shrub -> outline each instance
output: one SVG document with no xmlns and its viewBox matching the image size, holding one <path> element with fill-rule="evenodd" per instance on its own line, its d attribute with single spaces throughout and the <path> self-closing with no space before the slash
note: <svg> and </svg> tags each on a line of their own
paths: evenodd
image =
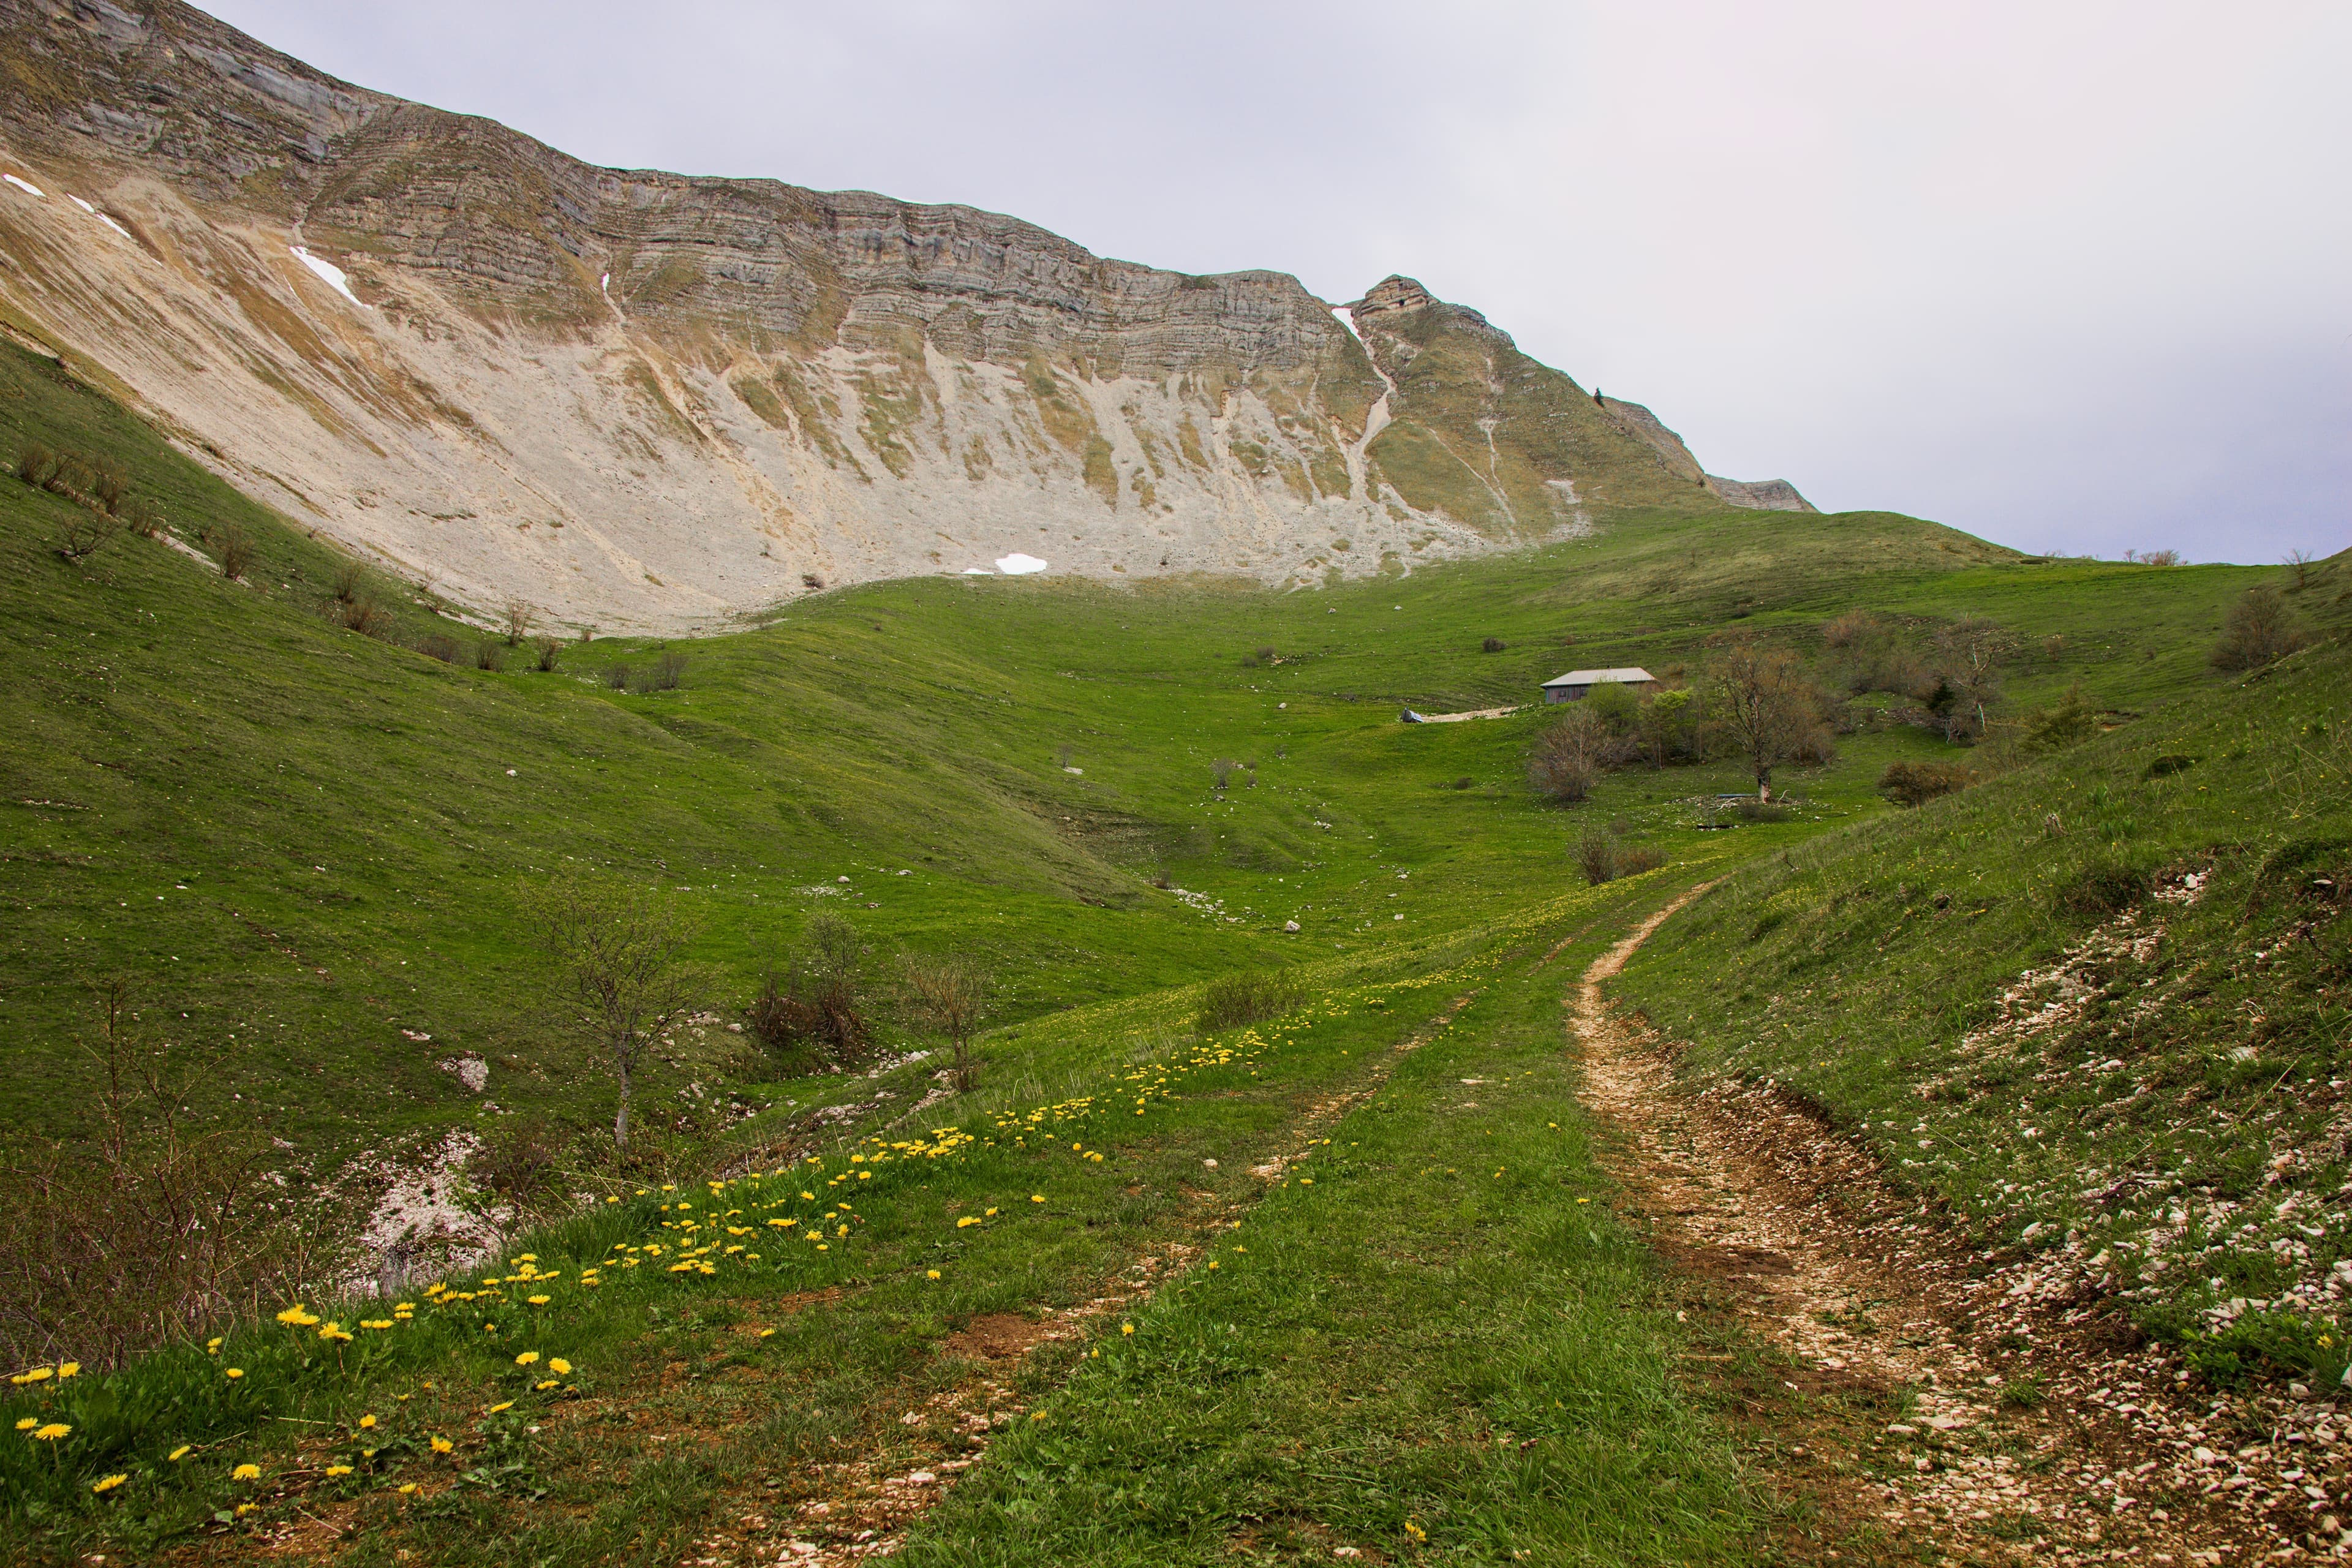
<svg viewBox="0 0 2352 1568">
<path fill-rule="evenodd" d="M 630 688 L 633 674 L 626 664 L 616 664 L 608 668 L 604 676 L 604 684 L 608 689 L 617 691 L 627 691 Z"/>
<path fill-rule="evenodd" d="M 493 672 L 504 670 L 507 659 L 506 645 L 493 638 L 481 638 L 474 646 L 474 663 L 478 669 Z"/>
<path fill-rule="evenodd" d="M 970 1049 L 971 1037 L 987 1008 L 992 981 L 989 973 L 966 958 L 920 959 L 909 957 L 903 963 L 905 992 L 909 1014 L 950 1039 L 954 1086 L 960 1092 L 971 1090 L 976 1081 L 976 1067 Z"/>
<path fill-rule="evenodd" d="M 339 603 L 332 609 L 332 617 L 346 629 L 371 637 L 381 637 L 388 635 L 392 624 L 390 616 L 372 595 L 362 595 Z"/>
<path fill-rule="evenodd" d="M 1484 638 L 1481 645 L 1482 651 L 1490 654 L 1505 651 L 1506 645 L 1502 639 L 1490 636 Z"/>
<path fill-rule="evenodd" d="M 1751 796 L 1744 796 L 1734 803 L 1731 809 L 1743 822 L 1750 824 L 1784 822 L 1792 815 L 1784 805 L 1758 799 Z"/>
<path fill-rule="evenodd" d="M 560 1162 L 571 1141 L 560 1129 L 543 1118 L 530 1117 L 505 1121 L 467 1161 L 467 1173 L 477 1186 L 524 1212 L 549 1206 L 549 1200 L 563 1196 L 556 1181 Z"/>
<path fill-rule="evenodd" d="M 2037 752 L 2057 752 L 2095 737 L 2099 731 L 2097 710 L 2084 695 L 2079 682 L 2073 684 L 2059 703 L 2051 708 L 2036 711 L 2027 721 L 2023 742 L 2027 750 Z"/>
<path fill-rule="evenodd" d="M 1880 793 L 1895 805 L 1916 807 L 1938 797 L 1962 790 L 1976 782 L 1974 771 L 1959 763 L 1898 761 L 1888 764 L 1876 784 Z"/>
<path fill-rule="evenodd" d="M 1824 625 L 1822 632 L 1824 644 L 1832 648 L 1843 649 L 1874 641 L 1885 635 L 1884 628 L 1875 617 L 1866 611 L 1852 610 L 1842 614 Z"/>
<path fill-rule="evenodd" d="M 417 643 L 417 651 L 428 658 L 446 663 L 456 663 L 460 649 L 455 638 L 446 634 L 436 632 L 426 635 Z"/>
<path fill-rule="evenodd" d="M 265 1180 L 270 1142 L 243 1118 L 215 1126 L 194 1102 L 209 1074 L 183 1068 L 171 1046 L 140 1039 L 126 985 L 115 982 L 98 994 L 99 1044 L 88 1053 L 90 1082 L 58 1087 L 89 1110 L 90 1129 L 13 1152 L 5 1172 L 10 1200 L 0 1207 L 0 1354 L 18 1366 L 67 1354 L 100 1368 L 167 1340 L 194 1337 L 258 1300 L 281 1299 L 318 1273 L 314 1241 L 269 1200 L 277 1191 Z"/>
<path fill-rule="evenodd" d="M 118 521 L 103 513 L 76 506 L 58 524 L 52 542 L 57 552 L 67 561 L 78 563 L 95 553 L 114 537 L 121 528 Z"/>
<path fill-rule="evenodd" d="M 346 561 L 338 565 L 332 582 L 331 589 L 334 600 L 340 604 L 349 605 L 359 599 L 363 582 L 363 571 L 358 563 Z"/>
<path fill-rule="evenodd" d="M 40 441 L 26 441 L 19 447 L 13 470 L 22 482 L 38 488 L 45 488 L 56 471 L 58 456 L 54 449 Z"/>
<path fill-rule="evenodd" d="M 517 647 L 530 632 L 536 619 L 536 613 L 530 606 L 519 600 L 509 599 L 504 604 L 502 614 L 504 637 L 507 647 Z"/>
<path fill-rule="evenodd" d="M 2266 586 L 2250 589 L 2231 609 L 2225 623 L 2224 634 L 2210 655 L 2214 668 L 2238 673 L 2262 668 L 2302 647 L 2305 639 L 2294 625 L 2291 612 L 2276 590 Z"/>
<path fill-rule="evenodd" d="M 2100 854 L 2087 859 L 2054 889 L 2054 903 L 2064 913 L 2101 920 L 2110 918 L 2134 906 L 2147 891 L 2151 879 L 2147 870 L 2116 854 Z"/>
<path fill-rule="evenodd" d="M 2144 772 L 2142 779 L 2151 781 L 2184 773 L 2196 765 L 2201 759 L 2196 756 L 2183 753 L 2166 753 L 2154 758 Z"/>
<path fill-rule="evenodd" d="M 212 540 L 219 552 L 219 567 L 224 577 L 233 581 L 240 580 L 253 562 L 254 549 L 251 540 L 243 531 L 233 526 L 224 526 L 212 531 Z"/>
<path fill-rule="evenodd" d="M 1537 791 L 1555 799 L 1570 804 L 1586 800 L 1603 766 L 1610 739 L 1606 726 L 1598 714 L 1578 704 L 1538 739 L 1529 763 L 1530 780 Z"/>
<path fill-rule="evenodd" d="M 1472 777 L 1465 775 L 1457 778 L 1451 782 L 1450 787 L 1455 790 L 1467 790 L 1475 787 L 1475 781 Z"/>
<path fill-rule="evenodd" d="M 152 500 L 140 495 L 125 498 L 120 515 L 125 527 L 141 537 L 153 539 L 163 531 L 164 521 L 161 509 Z"/>
<path fill-rule="evenodd" d="M 1232 774 L 1241 764 L 1231 759 L 1219 758 L 1211 763 L 1213 788 L 1219 792 L 1226 789 Z"/>
<path fill-rule="evenodd" d="M 1664 865 L 1667 856 L 1654 847 L 1627 844 L 1612 830 L 1591 829 L 1583 834 L 1571 853 L 1589 885 L 1598 885 L 1624 877 L 1637 875 Z"/>
<path fill-rule="evenodd" d="M 1195 1028 L 1203 1035 L 1267 1020 L 1295 1011 L 1306 1000 L 1305 991 L 1294 978 L 1281 972 L 1239 972 L 1211 981 L 1203 989 L 1194 1017 Z"/>
<path fill-rule="evenodd" d="M 89 466 L 90 478 L 89 490 L 90 497 L 110 516 L 117 515 L 127 489 L 129 479 L 128 470 L 121 463 L 111 459 L 93 459 Z"/>
<path fill-rule="evenodd" d="M 654 689 L 669 690 L 678 689 L 686 664 L 684 655 L 673 649 L 665 649 L 656 662 L 650 684 Z"/>
<path fill-rule="evenodd" d="M 534 640 L 535 668 L 541 673 L 554 672 L 558 667 L 562 643 L 552 637 L 542 636 Z"/>
<path fill-rule="evenodd" d="M 856 1063 L 868 1054 L 873 1037 L 861 987 L 865 946 L 852 923 L 839 916 L 822 910 L 811 919 L 800 948 L 790 959 L 782 976 L 771 970 L 761 993 L 746 1011 L 747 1030 L 771 1053 L 799 1070 Z"/>
</svg>

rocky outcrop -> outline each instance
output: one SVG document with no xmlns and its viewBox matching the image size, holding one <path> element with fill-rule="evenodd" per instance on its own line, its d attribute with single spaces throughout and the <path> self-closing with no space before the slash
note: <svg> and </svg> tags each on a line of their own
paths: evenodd
<svg viewBox="0 0 2352 1568">
<path fill-rule="evenodd" d="M 1644 443 L 1670 474 L 1702 484 L 1709 493 L 1730 505 L 1748 509 L 1807 512 L 1817 510 L 1788 480 L 1739 481 L 1705 473 L 1680 437 L 1664 425 L 1647 406 L 1596 395 L 1596 400 L 1621 427 Z"/>
<path fill-rule="evenodd" d="M 246 490 L 462 602 L 529 601 L 550 618 L 616 630 L 705 626 L 824 584 L 888 575 L 986 571 L 1018 553 L 1103 579 L 1205 571 L 1298 584 L 1559 536 L 1612 505 L 1756 504 L 1654 457 L 1652 443 L 1472 312 L 1393 278 L 1340 313 L 1278 272 L 1192 277 L 1103 258 L 1029 224 L 966 207 L 585 165 L 494 122 L 453 115 L 334 80 L 173 0 L 0 0 L 0 170 L 22 182 L 0 186 L 0 321 L 84 365 Z"/>
</svg>

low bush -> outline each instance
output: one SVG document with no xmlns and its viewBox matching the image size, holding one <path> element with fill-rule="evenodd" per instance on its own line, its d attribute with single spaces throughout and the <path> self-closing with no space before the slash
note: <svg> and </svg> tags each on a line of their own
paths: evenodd
<svg viewBox="0 0 2352 1568">
<path fill-rule="evenodd" d="M 604 682 L 607 689 L 617 691 L 629 690 L 632 683 L 632 671 L 626 664 L 616 664 L 608 668 L 604 674 Z"/>
<path fill-rule="evenodd" d="M 332 581 L 331 589 L 334 600 L 340 604 L 349 605 L 359 599 L 363 583 L 363 570 L 356 562 L 344 562 L 338 566 Z"/>
<path fill-rule="evenodd" d="M 467 1161 L 467 1173 L 478 1188 L 513 1206 L 519 1215 L 542 1211 L 559 1205 L 565 1195 L 559 1180 L 561 1163 L 572 1140 L 559 1128 L 543 1118 L 525 1117 L 504 1121 Z"/>
<path fill-rule="evenodd" d="M 478 669 L 494 672 L 504 670 L 507 660 L 506 645 L 493 638 L 484 638 L 477 641 L 474 647 L 474 663 Z"/>
<path fill-rule="evenodd" d="M 810 1071 L 855 1064 L 870 1055 L 874 1036 L 862 984 L 866 946 L 851 921 L 823 910 L 811 918 L 801 945 L 780 973 L 772 969 L 745 1015 L 746 1030 L 789 1071 Z"/>
<path fill-rule="evenodd" d="M 665 649 L 656 662 L 651 679 L 651 689 L 658 690 L 670 690 L 677 689 L 681 682 L 686 662 L 684 655 L 673 649 Z"/>
<path fill-rule="evenodd" d="M 558 667 L 562 644 L 553 637 L 542 636 L 534 641 L 534 668 L 541 673 L 554 672 Z"/>
<path fill-rule="evenodd" d="M 346 629 L 371 637 L 381 637 L 388 635 L 392 623 L 391 616 L 373 595 L 360 595 L 348 600 L 338 601 L 331 607 L 331 617 Z"/>
<path fill-rule="evenodd" d="M 2053 900 L 2060 913 L 2097 920 L 2106 920 L 2136 905 L 2148 891 L 2152 879 L 2147 868 L 2120 855 L 2102 852 L 2087 859 L 2054 886 Z"/>
<path fill-rule="evenodd" d="M 1916 807 L 1936 798 L 1962 790 L 1977 781 L 1974 772 L 1963 764 L 1929 762 L 1897 761 L 1890 763 L 1879 777 L 1877 791 L 1895 805 Z"/>
<path fill-rule="evenodd" d="M 268 1138 L 243 1117 L 215 1124 L 196 1102 L 211 1075 L 185 1068 L 171 1046 L 142 1037 L 125 985 L 113 983 L 98 994 L 99 1041 L 89 1053 L 89 1081 L 70 1088 L 91 1110 L 90 1134 L 18 1146 L 0 1161 L 10 1196 L 0 1207 L 0 1355 L 19 1366 L 67 1354 L 100 1369 L 161 1342 L 201 1337 L 207 1328 L 284 1296 L 298 1282 L 321 1277 L 326 1244 L 305 1229 L 264 1175 L 272 1153 Z"/>
<path fill-rule="evenodd" d="M 1613 831 L 1595 829 L 1583 834 L 1571 852 L 1588 884 L 1597 886 L 1618 879 L 1638 875 L 1666 864 L 1666 855 L 1655 847 L 1628 844 Z"/>
<path fill-rule="evenodd" d="M 1285 1015 L 1303 1005 L 1307 994 L 1296 980 L 1282 972 L 1239 972 L 1211 981 L 1203 989 L 1194 1017 L 1194 1027 L 1203 1035 L 1264 1021 Z"/>
<path fill-rule="evenodd" d="M 2213 668 L 2229 672 L 2242 672 L 2262 668 L 2302 647 L 2305 640 L 2295 625 L 2291 611 L 2275 589 L 2258 587 L 2248 591 L 2228 614 L 2223 635 L 2209 655 Z"/>
<path fill-rule="evenodd" d="M 224 577 L 232 581 L 241 580 L 254 560 L 254 548 L 251 539 L 243 531 L 233 526 L 221 526 L 210 531 L 210 541 L 219 552 L 218 566 Z"/>
<path fill-rule="evenodd" d="M 1491 636 L 1484 638 L 1481 645 L 1482 651 L 1490 654 L 1504 651 L 1507 646 L 1502 639 Z"/>
<path fill-rule="evenodd" d="M 428 634 L 420 639 L 417 645 L 417 651 L 428 658 L 446 663 L 457 663 L 460 648 L 455 638 L 446 634 L 436 632 Z"/>
<path fill-rule="evenodd" d="M 52 540 L 57 553 L 67 561 L 78 563 L 94 554 L 114 537 L 121 526 L 117 520 L 97 510 L 75 507 L 57 525 Z"/>
</svg>

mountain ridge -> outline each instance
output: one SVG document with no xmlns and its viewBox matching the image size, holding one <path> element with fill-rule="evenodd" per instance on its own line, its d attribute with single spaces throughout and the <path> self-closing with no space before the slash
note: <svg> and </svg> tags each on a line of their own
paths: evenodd
<svg viewBox="0 0 2352 1568">
<path fill-rule="evenodd" d="M 1572 535 L 1611 507 L 1784 506 L 1795 493 L 1719 482 L 1517 348 L 1482 316 L 1391 277 L 1342 314 L 1278 271 L 1194 277 L 1102 258 L 1030 223 L 977 209 L 750 180 L 594 168 L 494 121 L 428 108 L 330 78 L 182 4 L 0 0 L 11 91 L 0 108 L 0 169 L 24 182 L 0 193 L 0 318 L 19 338 L 76 359 L 238 487 L 394 570 L 480 610 L 520 599 L 551 623 L 658 631 L 719 625 L 825 584 L 912 574 L 992 571 L 1017 556 L 1107 581 L 1204 572 L 1294 586 Z"/>
</svg>

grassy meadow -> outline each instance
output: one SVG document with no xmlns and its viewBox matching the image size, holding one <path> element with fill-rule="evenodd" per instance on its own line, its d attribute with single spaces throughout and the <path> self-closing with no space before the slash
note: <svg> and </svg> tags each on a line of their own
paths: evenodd
<svg viewBox="0 0 2352 1568">
<path fill-rule="evenodd" d="M 1813 1527 L 1772 1480 L 1769 1358 L 1678 1313 L 1678 1283 L 1612 1211 L 1562 1044 L 1559 999 L 1590 957 L 1681 888 L 1734 878 L 1654 938 L 1623 989 L 1721 1071 L 1782 1074 L 1856 1121 L 1890 1121 L 2011 977 L 2116 914 L 2066 901 L 2095 858 L 2152 889 L 2210 865 L 2213 892 L 2182 916 L 2220 953 L 2237 910 L 2287 930 L 2312 908 L 2281 847 L 2339 826 L 2340 654 L 2231 679 L 2205 663 L 2230 605 L 2280 571 L 2029 559 L 1910 518 L 1622 510 L 1592 538 L 1286 595 L 1215 581 L 1125 588 L 1041 579 L 908 580 L 823 594 L 716 637 L 516 646 L 385 574 L 367 574 L 215 480 L 53 364 L 0 349 L 0 454 L 33 438 L 121 461 L 172 529 L 68 563 L 52 546 L 77 503 L 1 479 L 0 755 L 0 1137 L 23 1161 L 103 1131 L 97 997 L 119 982 L 133 1049 L 184 1063 L 188 1124 L 265 1131 L 283 1203 L 349 1234 L 392 1169 L 527 1120 L 556 1128 L 583 1210 L 515 1233 L 482 1267 L 270 1302 L 112 1366 L 9 1308 L 24 1363 L 0 1456 L 15 1553 L 60 1563 L 96 1550 L 227 1558 L 263 1549 L 373 1563 L 671 1563 L 694 1551 L 776 1550 L 834 1465 L 974 1466 L 906 1547 L 918 1563 L 1202 1561 L 1445 1551 L 1474 1562 L 1743 1562 Z M 1831 763 L 1781 770 L 1787 809 L 1750 822 L 1719 807 L 1750 781 L 1733 759 L 1614 772 L 1572 809 L 1529 789 L 1526 758 L 1549 714 L 1412 726 L 1398 718 L 1524 703 L 1568 667 L 1636 663 L 1696 679 L 1713 637 L 1756 634 L 1835 668 L 1824 626 L 1860 609 L 1916 643 L 1970 616 L 1998 623 L 2011 649 L 1995 717 L 2023 716 L 2079 687 L 2112 732 L 1957 796 L 1896 814 L 1874 789 L 1888 763 L 1970 758 L 1865 691 Z M 583 873 L 659 888 L 695 921 L 705 1010 L 646 1064 L 635 1165 L 609 1158 L 613 1085 L 554 1022 L 530 894 Z M 791 1077 L 729 1026 L 821 910 L 856 924 L 880 984 L 897 953 L 969 955 L 995 977 L 975 1089 L 945 1096 L 931 1038 L 893 1022 L 876 1072 Z M 2332 1101 L 2254 1092 L 2325 1068 L 2342 1016 L 2319 991 L 2248 1059 L 2167 1066 L 2245 1125 L 2291 1103 L 2310 1127 Z M 2025 1068 L 1933 1102 L 1972 1154 L 1906 1167 L 1988 1226 L 2024 1226 L 1994 1135 Z M 1202 1032 L 1192 1020 L 1207 982 L 1278 968 L 1303 1000 L 1278 1019 Z M 1589 889 L 1570 853 L 1597 826 L 1664 852 L 1663 870 Z M 2105 1125 L 2083 1111 L 2124 1081 L 2090 1074 L 2063 1089 L 2073 1137 L 2123 1139 L 2157 1113 L 2153 1089 Z M 990 1356 L 973 1327 L 1010 1320 L 1064 1328 L 1018 1362 Z M 2253 1310 L 2212 1353 L 2217 1374 L 2267 1365 Z M 2341 619 L 2332 566 L 2291 597 L 2315 629 Z M 2261 979 L 2233 971 L 2207 1005 L 2236 1018 Z M 2284 765 L 2308 793 L 2308 820 L 2271 811 Z M 2216 1132 L 2197 1155 L 2238 1172 L 2251 1145 Z M 233 530 L 254 556 L 239 582 L 213 568 Z M 2035 1188 L 2032 1213 L 2083 1229 L 2061 1194 Z M 346 628 L 352 596 L 377 604 L 383 636 Z M 2201 1311 L 2205 1296 L 2157 1294 L 2150 1313 Z"/>
</svg>

